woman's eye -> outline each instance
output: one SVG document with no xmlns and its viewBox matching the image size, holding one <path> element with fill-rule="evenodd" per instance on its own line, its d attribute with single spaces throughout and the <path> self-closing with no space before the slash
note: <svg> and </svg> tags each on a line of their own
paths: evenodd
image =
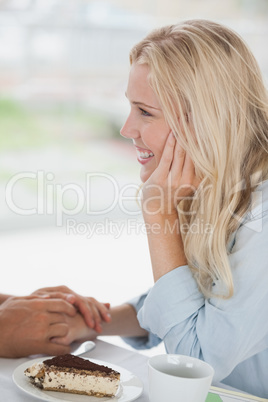
<svg viewBox="0 0 268 402">
<path fill-rule="evenodd" d="M 138 109 L 140 110 L 142 115 L 144 116 L 148 116 L 147 117 L 152 115 L 143 109 L 141 108 Z"/>
</svg>

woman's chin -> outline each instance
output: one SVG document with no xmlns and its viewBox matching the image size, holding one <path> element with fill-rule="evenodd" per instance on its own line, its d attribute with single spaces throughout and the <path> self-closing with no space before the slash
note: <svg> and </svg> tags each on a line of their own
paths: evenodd
<svg viewBox="0 0 268 402">
<path fill-rule="evenodd" d="M 142 169 L 140 173 L 140 178 L 142 182 L 143 183 L 144 183 L 149 179 L 150 175 L 150 174 L 147 173 L 149 172 L 144 173 L 146 172 L 142 172 Z"/>
<path fill-rule="evenodd" d="M 143 166 L 140 171 L 140 178 L 142 182 L 143 183 L 144 183 L 148 180 L 155 169 L 155 167 L 152 168 L 152 166 L 149 170 L 146 166 Z"/>
<path fill-rule="evenodd" d="M 154 158 L 150 158 L 147 163 L 143 164 L 141 167 L 140 174 L 140 178 L 143 183 L 145 183 L 156 169 L 158 165 L 156 162 L 155 156 Z"/>
</svg>

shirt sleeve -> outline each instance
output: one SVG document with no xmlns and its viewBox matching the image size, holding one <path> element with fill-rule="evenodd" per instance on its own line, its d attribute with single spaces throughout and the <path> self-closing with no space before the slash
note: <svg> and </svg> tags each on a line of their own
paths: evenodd
<svg viewBox="0 0 268 402">
<path fill-rule="evenodd" d="M 133 348 L 142 350 L 143 349 L 149 349 L 156 346 L 163 341 L 158 336 L 156 336 L 151 332 L 149 332 L 147 337 L 122 337 L 123 340 L 128 344 L 133 347 Z M 137 313 L 141 308 L 143 305 L 148 293 L 146 293 L 139 296 L 128 301 L 127 303 L 131 305 L 135 309 Z"/>
<path fill-rule="evenodd" d="M 206 300 L 199 291 L 196 282 L 187 266 L 179 267 L 160 278 L 149 292 L 138 312 L 138 318 L 141 326 L 160 339 L 163 339 L 168 353 L 176 353 L 190 355 L 204 360 L 211 364 L 215 370 L 214 381 L 220 381 L 228 376 L 238 364 L 267 348 L 268 344 L 268 251 L 267 243 L 268 235 L 268 216 L 267 212 L 261 216 L 261 222 L 254 218 L 244 223 L 237 232 L 229 259 L 233 275 L 234 287 L 234 296 L 228 299 L 216 297 Z M 216 293 L 221 290 L 221 284 L 217 282 L 213 288 Z"/>
</svg>

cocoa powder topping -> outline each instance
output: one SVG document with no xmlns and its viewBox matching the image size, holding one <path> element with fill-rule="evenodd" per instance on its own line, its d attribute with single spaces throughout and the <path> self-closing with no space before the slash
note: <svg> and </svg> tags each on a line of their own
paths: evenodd
<svg viewBox="0 0 268 402">
<path fill-rule="evenodd" d="M 75 356 L 71 354 L 66 354 L 64 355 L 60 355 L 50 359 L 45 360 L 43 363 L 48 366 L 64 367 L 69 368 L 73 368 L 81 370 L 98 371 L 107 373 L 111 373 L 115 371 L 106 366 L 96 364 L 88 360 Z"/>
</svg>

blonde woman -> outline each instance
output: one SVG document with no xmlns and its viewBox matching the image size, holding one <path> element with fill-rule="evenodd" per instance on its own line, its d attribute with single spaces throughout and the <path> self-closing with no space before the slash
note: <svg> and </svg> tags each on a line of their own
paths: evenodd
<svg viewBox="0 0 268 402">
<path fill-rule="evenodd" d="M 129 116 L 121 131 L 124 137 L 132 139 L 141 165 L 142 193 L 142 210 L 147 229 L 155 285 L 148 293 L 122 306 L 111 308 L 112 322 L 103 325 L 103 334 L 115 334 L 126 336 L 129 343 L 138 348 L 154 346 L 163 341 L 168 353 L 178 353 L 198 357 L 210 363 L 215 369 L 215 379 L 261 397 L 268 397 L 268 246 L 268 99 L 258 66 L 251 52 L 239 36 L 229 29 L 213 22 L 201 20 L 193 20 L 156 30 L 135 46 L 130 53 L 131 67 L 126 95 L 131 107 Z"/>
</svg>

